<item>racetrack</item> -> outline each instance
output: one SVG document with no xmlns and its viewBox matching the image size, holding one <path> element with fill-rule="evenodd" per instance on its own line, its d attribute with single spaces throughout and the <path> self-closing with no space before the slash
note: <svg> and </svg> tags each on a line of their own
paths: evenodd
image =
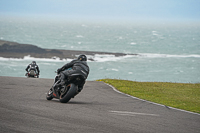
<svg viewBox="0 0 200 133">
<path fill-rule="evenodd" d="M 0 132 L 5 133 L 7 132 L 12 133 L 50 133 L 54 132 L 59 133 L 81 133 L 131 133 L 156 133 L 196 133 L 200 131 L 200 115 L 181 111 L 172 109 L 136 99 L 116 92 L 109 86 L 102 82 L 92 81 L 87 81 L 81 93 L 67 103 L 63 104 L 56 99 L 50 101 L 46 100 L 46 93 L 53 83 L 53 79 L 42 79 L 10 77 L 0 77 L 0 128 Z"/>
</svg>

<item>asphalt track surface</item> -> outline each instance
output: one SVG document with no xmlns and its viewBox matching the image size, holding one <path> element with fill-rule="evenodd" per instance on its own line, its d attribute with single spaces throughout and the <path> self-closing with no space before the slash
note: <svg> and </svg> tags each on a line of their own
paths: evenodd
<svg viewBox="0 0 200 133">
<path fill-rule="evenodd" d="M 0 132 L 3 133 L 64 133 L 117 133 L 195 133 L 200 132 L 200 115 L 177 110 L 157 105 L 130 97 L 126 95 L 118 93 L 109 86 L 102 82 L 92 81 L 87 81 L 81 93 L 67 103 L 60 103 L 56 98 L 50 101 L 46 100 L 46 93 L 53 83 L 53 79 L 39 79 L 27 78 L 5 77 L 0 77 Z"/>
</svg>

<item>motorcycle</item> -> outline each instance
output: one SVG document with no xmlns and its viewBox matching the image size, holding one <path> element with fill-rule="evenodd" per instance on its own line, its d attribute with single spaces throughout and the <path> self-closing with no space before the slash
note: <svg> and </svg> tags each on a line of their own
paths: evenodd
<svg viewBox="0 0 200 133">
<path fill-rule="evenodd" d="M 39 75 L 34 71 L 36 70 L 31 70 L 24 75 L 28 78 L 30 77 L 35 78 L 39 78 Z"/>
<path fill-rule="evenodd" d="M 76 74 L 71 75 L 66 81 L 64 85 L 62 85 L 59 89 L 55 86 L 61 82 L 60 76 L 58 72 L 56 72 L 58 74 L 55 77 L 53 86 L 50 89 L 47 93 L 46 98 L 48 100 L 52 100 L 53 98 L 60 99 L 58 100 L 62 103 L 66 103 L 69 102 L 71 98 L 73 98 L 80 92 L 78 88 L 78 84 L 82 81 L 83 81 L 83 79 L 82 75 Z"/>
</svg>

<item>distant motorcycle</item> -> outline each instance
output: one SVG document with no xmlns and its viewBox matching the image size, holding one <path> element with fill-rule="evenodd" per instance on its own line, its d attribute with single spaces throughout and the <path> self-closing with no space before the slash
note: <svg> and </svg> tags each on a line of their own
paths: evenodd
<svg viewBox="0 0 200 133">
<path fill-rule="evenodd" d="M 39 75 L 34 71 L 36 70 L 31 70 L 24 75 L 28 78 L 30 77 L 35 78 L 39 78 Z"/>
<path fill-rule="evenodd" d="M 46 96 L 47 101 L 48 100 L 52 100 L 53 98 L 60 99 L 58 100 L 62 103 L 66 103 L 71 100 L 70 99 L 75 97 L 79 92 L 78 87 L 78 85 L 83 78 L 82 75 L 76 74 L 75 74 L 70 77 L 68 77 L 68 78 L 65 85 L 61 86 L 59 89 L 55 87 L 55 86 L 61 82 L 60 76 L 57 71 L 56 73 L 58 74 L 55 77 L 53 86 L 51 87 Z"/>
</svg>

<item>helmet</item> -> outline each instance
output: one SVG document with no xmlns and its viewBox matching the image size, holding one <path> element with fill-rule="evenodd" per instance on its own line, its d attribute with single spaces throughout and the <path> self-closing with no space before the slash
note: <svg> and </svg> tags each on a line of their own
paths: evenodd
<svg viewBox="0 0 200 133">
<path fill-rule="evenodd" d="M 87 61 L 87 59 L 86 55 L 80 55 L 78 58 L 78 60 L 83 61 Z"/>
<path fill-rule="evenodd" d="M 32 61 L 32 64 L 36 64 L 36 61 Z"/>
</svg>

